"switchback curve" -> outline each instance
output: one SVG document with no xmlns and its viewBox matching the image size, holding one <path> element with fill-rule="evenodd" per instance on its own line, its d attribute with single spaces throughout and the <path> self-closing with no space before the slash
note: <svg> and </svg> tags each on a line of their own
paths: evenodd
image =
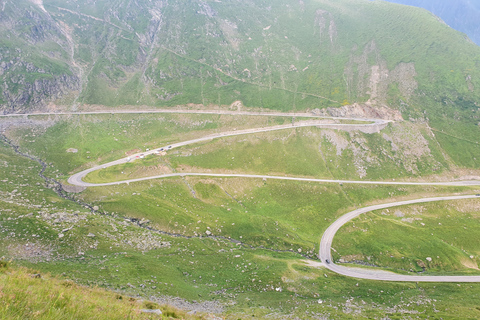
<svg viewBox="0 0 480 320">
<path fill-rule="evenodd" d="M 336 232 L 346 223 L 352 219 L 364 213 L 379 209 L 416 203 L 477 198 L 477 195 L 458 196 L 427 198 L 382 204 L 358 209 L 344 215 L 334 222 L 324 233 L 321 240 L 319 256 L 321 260 L 328 269 L 339 274 L 351 277 L 373 280 L 392 281 L 437 282 L 480 282 L 480 276 L 424 276 L 402 275 L 379 270 L 369 269 L 350 268 L 336 265 L 333 261 L 331 255 L 331 245 Z M 107 183 L 88 183 L 83 181 L 84 177 L 91 172 L 127 162 L 141 153 L 134 155 L 84 170 L 73 175 L 68 179 L 68 183 L 79 186 L 88 187 L 116 185 L 154 179 L 183 176 L 237 177 L 318 182 L 323 183 L 381 184 L 386 185 L 410 185 L 463 186 L 480 185 L 480 181 L 428 182 L 369 181 L 360 181 L 306 178 L 281 176 L 234 174 L 190 173 L 174 173 Z M 313 120 L 300 122 L 290 125 L 284 125 L 251 129 L 220 133 L 174 144 L 161 148 L 167 150 L 204 141 L 208 141 L 218 138 L 293 128 L 313 126 L 332 129 L 347 130 L 366 128 L 370 128 L 375 131 L 379 131 L 392 121 L 375 119 L 358 119 L 354 118 L 348 120 L 372 121 L 368 124 L 334 124 Z M 143 157 L 158 152 L 159 148 L 142 153 Z"/>
</svg>

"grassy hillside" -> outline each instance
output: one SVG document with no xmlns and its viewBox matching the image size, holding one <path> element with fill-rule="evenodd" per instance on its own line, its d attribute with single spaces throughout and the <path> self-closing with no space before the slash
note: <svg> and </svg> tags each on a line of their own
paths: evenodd
<svg viewBox="0 0 480 320">
<path fill-rule="evenodd" d="M 8 266 L 8 262 L 0 261 L 0 293 L 3 302 L 0 308 L 0 316 L 4 319 L 193 319 L 203 319 L 199 316 L 188 315 L 184 312 L 168 306 L 160 306 L 155 303 L 110 292 L 103 289 L 80 286 L 70 280 L 66 280 L 46 274 L 42 274 L 37 271 L 21 267 Z M 162 315 L 144 312 L 140 310 L 162 310 Z"/>
<path fill-rule="evenodd" d="M 41 1 L 5 0 L 0 6 L 0 73 L 0 112 L 154 108 L 158 107 L 254 109 L 296 111 L 337 107 L 357 102 L 375 111 L 396 109 L 404 117 L 376 133 L 349 132 L 312 127 L 224 138 L 171 150 L 165 154 L 94 172 L 86 178 L 90 181 L 109 181 L 168 172 L 217 172 L 284 175 L 342 179 L 389 180 L 451 180 L 480 175 L 479 48 L 423 10 L 384 2 L 363 0 L 245 1 L 47 0 Z M 232 319 L 285 318 L 404 318 L 414 316 L 478 319 L 479 284 L 439 284 L 383 283 L 346 278 L 319 266 L 316 256 L 322 232 L 337 218 L 350 210 L 378 203 L 442 195 L 479 193 L 479 187 L 435 187 L 359 185 L 237 178 L 182 177 L 87 189 L 78 193 L 59 192 L 57 181 L 65 183 L 71 173 L 134 153 L 219 132 L 292 123 L 292 117 L 174 114 L 112 114 L 20 116 L 0 118 L 0 255 L 19 265 L 63 277 L 51 282 L 29 277 L 30 271 L 14 268 L 0 270 L 0 296 L 12 302 L 0 309 L 0 316 L 22 318 L 35 316 L 88 317 L 97 309 L 108 319 L 129 311 L 132 317 L 142 317 L 125 297 L 132 296 L 202 314 Z M 440 207 L 434 204 L 401 208 L 400 212 L 373 212 L 348 224 L 335 239 L 335 259 L 346 262 L 369 263 L 401 273 L 478 274 L 477 201 Z M 25 295 L 50 289 L 59 299 L 49 301 Z M 92 292 L 98 301 L 77 301 L 78 292 Z M 122 301 L 109 294 L 85 288 L 81 285 L 118 292 Z M 103 309 L 110 302 L 119 304 L 115 311 Z"/>
<path fill-rule="evenodd" d="M 426 0 L 388 0 L 386 1 L 402 4 L 425 8 L 441 18 L 443 20 L 450 26 L 459 31 L 466 33 L 470 39 L 478 45 L 480 45 L 480 28 L 477 22 L 480 16 L 480 3 L 468 0 L 446 0 L 434 1 L 434 2 Z"/>
<path fill-rule="evenodd" d="M 373 212 L 351 222 L 343 228 L 333 243 L 335 249 L 337 261 L 372 264 L 413 273 L 423 271 L 427 273 L 456 274 L 463 272 L 467 274 L 474 274 L 478 272 L 478 247 L 471 242 L 469 234 L 476 234 L 480 227 L 478 223 L 478 214 L 479 200 L 457 201 L 416 206 L 406 206 L 385 210 Z"/>
<path fill-rule="evenodd" d="M 352 0 L 330 1 L 309 0 L 296 3 L 284 0 L 274 2 L 214 1 L 194 1 L 177 3 L 141 1 L 134 2 L 102 0 L 82 6 L 76 1 L 45 0 L 42 7 L 23 0 L 19 2 L 7 0 L 2 13 L 0 42 L 5 43 L 0 52 L 2 87 L 0 91 L 0 104 L 3 112 L 24 111 L 41 108 L 74 110 L 100 105 L 104 108 L 129 106 L 168 107 L 191 104 L 227 106 L 239 100 L 244 106 L 288 111 L 332 107 L 359 102 L 379 107 L 385 105 L 400 110 L 406 120 L 428 124 L 438 132 L 438 142 L 460 167 L 477 167 L 480 113 L 478 104 L 480 81 L 480 48 L 466 40 L 461 33 L 451 29 L 425 10 L 381 1 Z"/>
<path fill-rule="evenodd" d="M 16 154 L 7 144 L 0 143 L 0 256 L 15 260 L 16 264 L 59 275 L 83 285 L 113 290 L 124 296 L 138 296 L 161 305 L 165 303 L 190 311 L 220 314 L 230 319 L 272 318 L 271 314 L 309 319 L 313 317 L 351 318 L 400 317 L 419 312 L 446 317 L 459 314 L 464 318 L 475 318 L 479 286 L 473 284 L 459 292 L 456 285 L 378 283 L 346 278 L 304 262 L 306 257 L 315 262 L 320 236 L 333 220 L 349 210 L 375 203 L 453 193 L 478 193 L 478 188 L 448 187 L 362 186 L 254 179 L 184 178 L 150 181 L 126 185 L 88 189 L 79 194 L 68 194 L 72 199 L 61 198 L 38 175 L 41 165 Z M 71 171 L 120 157 L 135 149 L 145 149 L 229 129 L 274 125 L 292 120 L 273 117 L 244 117 L 208 115 L 108 115 L 32 116 L 18 121 L 5 132 L 22 150 L 41 157 L 47 162 L 46 175 L 61 180 Z M 189 170 L 189 156 L 198 162 L 197 170 L 271 172 L 312 175 L 330 172 L 335 175 L 342 174 L 336 165 L 356 166 L 347 150 L 381 150 L 386 153 L 379 163 L 410 163 L 392 150 L 392 142 L 403 133 L 417 138 L 404 140 L 426 142 L 432 154 L 415 162 L 419 170 L 431 170 L 430 161 L 439 161 L 440 150 L 424 124 L 391 126 L 378 134 L 347 133 L 311 128 L 217 140 L 172 152 L 162 160 L 171 162 L 171 170 Z M 452 240 L 453 252 L 444 263 L 432 266 L 430 273 L 469 273 L 471 268 L 463 263 L 462 244 L 470 243 L 468 250 L 475 250 L 474 233 L 467 233 L 462 241 Z M 385 261 L 373 245 L 368 254 L 374 257 L 380 266 L 400 271 L 417 257 L 409 255 L 406 263 Z M 270 161 L 269 153 L 289 159 L 310 159 L 314 166 L 305 161 L 299 163 Z M 476 227 L 468 213 L 454 227 L 459 233 L 463 226 Z M 422 253 L 444 250 L 444 243 L 436 238 Z M 360 246 L 338 246 L 341 256 L 355 254 Z M 335 240 L 356 243 L 357 233 L 346 233 Z M 277 147 L 268 152 L 255 154 L 251 151 L 267 147 L 269 141 Z M 385 168 L 368 174 L 375 179 L 388 172 Z M 372 226 L 371 237 L 363 240 L 376 243 L 377 232 Z M 80 305 L 77 312 L 89 314 L 89 305 Z M 216 153 L 232 145 L 228 154 Z M 158 164 L 146 161 L 146 170 Z M 79 200 L 90 204 L 94 210 L 85 207 Z M 456 292 L 456 299 L 451 301 L 452 292 Z M 397 243 L 384 242 L 393 248 Z M 327 161 L 322 162 L 320 149 Z M 3 119 L 5 125 L 13 120 Z"/>
<path fill-rule="evenodd" d="M 478 98 L 472 89 L 480 85 L 480 80 L 475 63 L 479 59 L 480 49 L 465 40 L 461 34 L 447 27 L 425 11 L 379 1 L 314 1 L 239 2 L 193 1 L 177 3 L 111 1 L 106 0 L 80 6 L 78 1 L 45 0 L 43 6 L 46 11 L 25 1 L 7 1 L 2 16 L 9 20 L 26 16 L 35 16 L 33 21 L 15 20 L 13 29 L 8 31 L 15 39 L 12 45 L 21 45 L 37 51 L 32 55 L 22 55 L 20 59 L 41 68 L 41 60 L 61 64 L 56 69 L 48 70 L 47 74 L 60 75 L 74 72 L 81 82 L 76 102 L 109 106 L 128 105 L 170 106 L 190 103 L 227 105 L 239 99 L 247 106 L 284 110 L 315 108 L 370 100 L 380 104 L 388 102 L 399 108 L 403 105 L 407 111 L 425 111 L 417 103 L 430 99 L 452 99 L 457 106 L 456 100 L 473 101 Z M 19 89 L 39 77 L 32 74 L 33 78 L 19 84 Z M 21 70 L 9 69 L 5 76 L 12 77 Z M 41 47 L 56 45 L 57 54 Z M 39 44 L 32 49 L 31 39 Z"/>
</svg>

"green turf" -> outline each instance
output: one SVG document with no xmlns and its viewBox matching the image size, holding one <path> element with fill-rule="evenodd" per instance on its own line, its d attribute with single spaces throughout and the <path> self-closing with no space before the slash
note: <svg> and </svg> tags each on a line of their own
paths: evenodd
<svg viewBox="0 0 480 320">
<path fill-rule="evenodd" d="M 411 206 L 404 206 L 374 211 L 351 221 L 340 230 L 333 243 L 335 250 L 335 259 L 350 262 L 366 263 L 396 270 L 415 272 L 424 271 L 428 274 L 478 274 L 478 246 L 471 236 L 479 232 L 478 216 L 479 200 L 473 199 L 442 202 Z"/>
<path fill-rule="evenodd" d="M 152 298 L 159 296 L 179 296 L 190 301 L 214 300 L 229 305 L 222 312 L 232 318 L 262 318 L 273 312 L 307 318 L 315 315 L 348 318 L 389 316 L 402 318 L 409 312 L 423 312 L 428 315 L 460 315 L 464 318 L 476 318 L 476 296 L 480 288 L 475 283 L 457 290 L 457 285 L 379 283 L 346 278 L 321 269 L 304 266 L 300 261 L 304 255 L 315 257 L 322 232 L 337 217 L 353 208 L 391 199 L 427 196 L 450 193 L 473 192 L 468 188 L 359 186 L 231 178 L 195 178 L 158 180 L 112 187 L 91 188 L 76 196 L 98 206 L 100 210 L 95 214 L 82 207 L 62 199 L 45 187 L 38 174 L 39 166 L 14 154 L 11 149 L 1 144 L 2 198 L 0 255 L 14 258 L 18 264 L 53 273 L 83 284 L 121 291 L 126 294 Z M 194 237 L 189 239 L 174 237 L 148 230 L 145 226 Z M 140 218 L 143 228 L 126 221 L 124 217 Z M 37 130 L 38 137 L 25 137 L 23 148 L 31 145 L 27 142 L 42 136 Z M 212 235 L 225 237 L 221 239 L 207 237 L 207 229 Z M 229 237 L 244 243 L 239 244 L 229 241 Z M 278 249 L 290 252 L 273 252 Z"/>
</svg>

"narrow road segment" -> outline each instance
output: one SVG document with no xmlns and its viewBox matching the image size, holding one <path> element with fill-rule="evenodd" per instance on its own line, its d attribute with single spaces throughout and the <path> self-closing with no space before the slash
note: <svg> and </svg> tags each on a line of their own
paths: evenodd
<svg viewBox="0 0 480 320">
<path fill-rule="evenodd" d="M 301 181 L 324 183 L 341 183 L 387 185 L 461 186 L 475 186 L 480 185 L 480 181 L 475 180 L 444 182 L 418 182 L 345 180 L 323 179 L 281 176 L 238 174 L 192 173 L 173 173 L 106 183 L 92 183 L 84 182 L 83 178 L 91 172 L 113 166 L 126 163 L 140 155 L 144 156 L 155 153 L 161 150 L 169 150 L 183 146 L 224 137 L 312 126 L 342 130 L 360 130 L 364 128 L 371 128 L 375 131 L 379 131 L 392 121 L 376 119 L 361 119 L 351 118 L 347 120 L 369 121 L 371 123 L 359 124 L 326 123 L 321 120 L 314 120 L 302 121 L 288 125 L 282 125 L 219 133 L 195 139 L 177 143 L 134 155 L 84 170 L 73 175 L 68 179 L 68 183 L 78 186 L 87 187 L 109 186 L 155 179 L 190 176 L 227 177 L 233 177 Z M 423 282 L 480 282 L 480 276 L 437 276 L 401 275 L 382 270 L 345 267 L 335 264 L 332 259 L 331 250 L 333 239 L 337 231 L 345 224 L 362 214 L 375 210 L 411 204 L 441 201 L 480 198 L 479 194 L 473 195 L 452 196 L 418 199 L 375 205 L 355 210 L 344 215 L 327 228 L 321 239 L 319 256 L 325 267 L 332 271 L 345 276 L 369 280 Z M 149 113 L 141 112 L 115 112 L 118 113 Z M 264 114 L 248 113 L 247 115 L 266 115 Z M 198 113 L 196 112 L 186 111 L 183 113 Z M 239 114 L 234 112 L 224 114 Z M 215 113 L 213 112 L 199 112 L 203 113 Z M 266 114 L 271 116 L 276 114 Z M 281 116 L 286 114 L 277 114 Z"/>
</svg>

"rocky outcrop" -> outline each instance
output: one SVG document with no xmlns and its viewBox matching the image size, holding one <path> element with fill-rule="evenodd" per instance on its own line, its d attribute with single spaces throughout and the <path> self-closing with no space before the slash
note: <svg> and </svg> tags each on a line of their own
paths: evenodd
<svg viewBox="0 0 480 320">
<path fill-rule="evenodd" d="M 324 10 L 318 9 L 315 14 L 315 18 L 314 22 L 315 28 L 315 35 L 318 31 L 318 36 L 322 42 L 322 37 L 328 36 L 329 42 L 333 44 L 337 36 L 337 29 L 333 15 L 331 13 Z"/>
<path fill-rule="evenodd" d="M 21 112 L 31 109 L 42 109 L 51 101 L 65 109 L 79 105 L 171 107 L 181 105 L 194 104 L 227 106 L 234 101 L 242 101 L 246 107 L 282 110 L 302 110 L 337 106 L 359 102 L 376 106 L 393 105 L 407 113 L 413 109 L 417 112 L 425 99 L 434 99 L 442 109 L 444 97 L 478 102 L 479 73 L 469 62 L 478 53 L 461 39 L 445 43 L 439 40 L 458 36 L 431 21 L 428 29 L 419 32 L 405 27 L 404 19 L 397 20 L 389 5 L 375 5 L 370 0 L 353 5 L 345 0 L 282 2 L 274 5 L 268 2 L 234 0 L 230 2 L 197 0 L 188 2 L 161 0 L 104 0 L 100 6 L 97 1 L 74 0 L 43 4 L 42 0 L 17 1 L 7 0 L 0 8 L 0 41 L 8 45 L 0 46 L 0 112 Z M 418 26 L 429 16 L 407 11 L 402 13 Z M 456 59 L 454 51 L 462 52 L 462 59 Z"/>
<path fill-rule="evenodd" d="M 20 87 L 14 91 L 10 90 L 10 86 L 5 82 L 1 87 L 3 94 L 4 103 L 0 105 L 0 112 L 5 114 L 15 112 L 20 113 L 28 110 L 43 109 L 47 106 L 49 102 L 54 101 L 63 97 L 73 91 L 78 90 L 80 83 L 79 78 L 73 75 L 62 75 L 54 76 L 51 78 L 37 79 L 32 82 L 30 82 L 24 77 L 19 76 L 15 85 Z"/>
<path fill-rule="evenodd" d="M 46 10 L 40 0 L 36 0 L 26 5 L 20 2 L 7 2 L 0 14 L 0 37 L 10 43 L 10 46 L 0 46 L 0 114 L 5 113 L 22 112 L 43 109 L 51 102 L 64 97 L 74 91 L 78 91 L 80 87 L 80 80 L 75 71 L 68 56 L 70 45 L 58 24 Z"/>
<path fill-rule="evenodd" d="M 360 55 L 353 54 L 358 48 L 354 45 L 349 61 L 345 67 L 344 74 L 347 86 L 347 93 L 350 99 L 354 99 L 357 97 L 369 96 L 369 103 L 376 104 L 385 104 L 387 99 L 389 86 L 393 84 L 397 86 L 400 93 L 405 99 L 409 99 L 413 94 L 418 86 L 415 76 L 417 76 L 414 63 L 400 63 L 392 69 L 388 70 L 387 61 L 382 57 L 375 41 L 371 41 L 364 49 Z"/>
<path fill-rule="evenodd" d="M 373 106 L 369 104 L 361 104 L 355 103 L 355 104 L 343 106 L 339 108 L 316 109 L 312 111 L 314 114 L 326 116 L 348 118 L 380 119 L 398 121 L 402 121 L 403 119 L 401 114 L 399 110 L 392 109 L 386 106 Z"/>
</svg>

